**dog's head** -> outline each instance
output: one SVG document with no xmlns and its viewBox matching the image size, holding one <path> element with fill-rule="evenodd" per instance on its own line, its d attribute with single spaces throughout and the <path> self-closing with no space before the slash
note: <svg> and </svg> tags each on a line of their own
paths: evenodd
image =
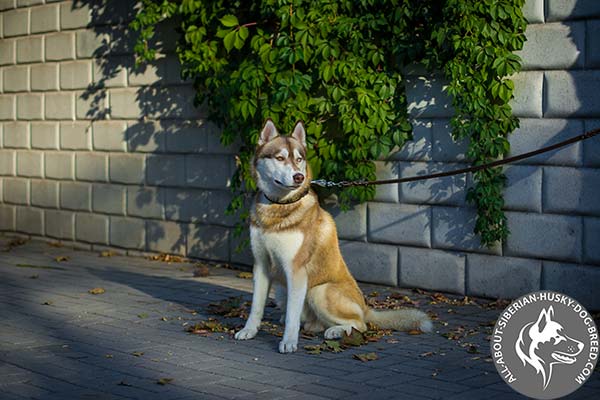
<svg viewBox="0 0 600 400">
<path fill-rule="evenodd" d="M 552 372 L 552 367 L 556 364 L 572 364 L 576 362 L 576 356 L 582 351 L 584 346 L 582 342 L 570 337 L 566 335 L 564 327 L 558 322 L 554 320 L 554 308 L 551 306 L 546 309 L 542 309 L 536 321 L 525 325 L 521 330 L 516 345 L 516 351 L 523 364 L 528 364 L 535 368 L 537 372 L 542 374 L 544 382 L 544 389 L 549 384 Z"/>
<path fill-rule="evenodd" d="M 291 136 L 280 136 L 272 120 L 268 119 L 265 124 L 260 134 L 253 162 L 253 175 L 259 189 L 271 199 L 285 200 L 293 196 L 297 193 L 303 193 L 310 184 L 311 175 L 306 158 L 306 132 L 302 122 L 297 122 Z"/>
</svg>

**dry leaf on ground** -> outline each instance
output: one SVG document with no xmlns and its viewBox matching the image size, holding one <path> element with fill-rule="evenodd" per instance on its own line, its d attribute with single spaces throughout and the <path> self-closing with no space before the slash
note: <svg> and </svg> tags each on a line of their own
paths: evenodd
<svg viewBox="0 0 600 400">
<path fill-rule="evenodd" d="M 376 353 L 372 352 L 368 353 L 365 353 L 355 354 L 354 353 L 353 358 L 359 360 L 363 362 L 373 361 L 378 359 L 378 355 Z"/>
<path fill-rule="evenodd" d="M 131 353 L 131 354 L 136 357 L 141 357 L 144 353 L 145 352 L 136 351 L 134 352 Z"/>
<path fill-rule="evenodd" d="M 67 256 L 58 256 L 53 259 L 57 262 L 64 262 L 69 261 L 69 257 Z"/>
<path fill-rule="evenodd" d="M 236 275 L 238 278 L 247 279 L 251 279 L 253 278 L 253 274 L 250 272 L 240 272 Z"/>
<path fill-rule="evenodd" d="M 88 290 L 90 291 L 87 292 L 94 295 L 104 294 L 106 289 L 99 287 Z"/>
<path fill-rule="evenodd" d="M 99 253 L 99 257 L 111 257 L 115 255 L 116 255 L 116 253 L 112 251 L 106 250 L 108 251 L 102 251 Z"/>
<path fill-rule="evenodd" d="M 160 385 L 166 385 L 172 382 L 173 380 L 173 378 L 160 378 L 156 383 Z"/>
<path fill-rule="evenodd" d="M 194 268 L 193 276 L 196 277 L 206 277 L 210 275 L 210 271 L 207 265 L 197 265 L 195 269 Z"/>
</svg>

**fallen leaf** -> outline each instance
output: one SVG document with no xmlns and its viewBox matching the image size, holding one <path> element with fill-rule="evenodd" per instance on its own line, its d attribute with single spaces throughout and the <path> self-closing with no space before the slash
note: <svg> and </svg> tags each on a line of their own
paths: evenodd
<svg viewBox="0 0 600 400">
<path fill-rule="evenodd" d="M 210 275 L 210 273 L 209 268 L 205 265 L 200 265 L 202 266 L 198 266 L 194 269 L 193 276 L 196 277 L 206 277 Z"/>
<path fill-rule="evenodd" d="M 60 248 L 64 247 L 63 243 L 59 242 L 48 242 L 47 244 L 50 246 L 58 248 Z"/>
<path fill-rule="evenodd" d="M 173 378 L 160 378 L 156 383 L 160 385 L 166 385 L 172 382 L 173 380 Z"/>
<path fill-rule="evenodd" d="M 87 292 L 94 295 L 104 294 L 106 289 L 99 287 L 88 290 L 90 291 Z"/>
<path fill-rule="evenodd" d="M 136 351 L 131 353 L 133 356 L 140 357 L 144 354 L 144 352 Z"/>
<path fill-rule="evenodd" d="M 99 257 L 111 257 L 115 255 L 116 253 L 112 251 L 108 250 L 104 251 L 101 251 L 99 255 Z"/>
<path fill-rule="evenodd" d="M 125 386 L 129 387 L 132 386 L 132 385 L 124 381 L 120 381 L 117 385 L 121 386 Z"/>
<path fill-rule="evenodd" d="M 373 291 L 367 296 L 371 297 L 375 297 L 379 296 L 379 292 L 375 291 Z"/>
<path fill-rule="evenodd" d="M 58 256 L 53 259 L 57 262 L 64 262 L 69 261 L 69 257 L 65 256 Z"/>
<path fill-rule="evenodd" d="M 407 334 L 412 335 L 420 335 L 424 333 L 421 330 L 417 329 L 412 329 L 407 332 Z"/>
<path fill-rule="evenodd" d="M 420 354 L 419 356 L 422 357 L 426 357 L 433 356 L 435 353 L 431 351 L 427 352 L 425 352 Z"/>
<path fill-rule="evenodd" d="M 161 253 L 162 254 L 148 256 L 147 259 L 154 261 L 160 261 L 170 263 L 177 263 L 188 262 L 185 258 L 180 256 L 163 253 Z"/>
<path fill-rule="evenodd" d="M 321 345 L 305 345 L 304 348 L 307 352 L 309 354 L 316 355 L 321 354 L 322 350 Z"/>
<path fill-rule="evenodd" d="M 220 315 L 227 317 L 238 317 L 243 316 L 246 312 L 246 304 L 243 300 L 243 296 L 237 296 L 235 297 L 230 297 L 218 303 L 210 303 L 208 307 L 209 312 L 213 314 Z"/>
<path fill-rule="evenodd" d="M 341 347 L 340 342 L 335 340 L 326 340 L 324 343 L 328 350 L 334 353 L 342 352 L 343 350 Z"/>
<path fill-rule="evenodd" d="M 378 355 L 376 353 L 372 352 L 370 353 L 368 353 L 354 354 L 353 357 L 354 358 L 363 362 L 373 361 L 378 359 Z"/>
<path fill-rule="evenodd" d="M 45 301 L 41 304 L 44 305 L 51 305 L 54 303 L 51 301 Z"/>
<path fill-rule="evenodd" d="M 220 323 L 220 322 L 210 317 L 208 321 L 201 321 L 193 325 L 186 328 L 185 331 L 192 334 L 204 335 L 205 336 L 213 332 L 228 332 L 232 330 L 229 327 Z"/>
<path fill-rule="evenodd" d="M 148 317 L 149 316 L 145 313 L 142 313 L 137 315 L 139 317 L 137 318 L 144 319 Z"/>
<path fill-rule="evenodd" d="M 477 346 L 472 344 L 468 346 L 467 347 L 467 352 L 473 354 L 479 354 L 479 350 Z"/>
<path fill-rule="evenodd" d="M 164 317 L 161 318 L 161 320 L 166 322 L 167 321 L 168 321 L 167 317 L 162 316 Z"/>
<path fill-rule="evenodd" d="M 105 354 L 105 358 L 110 358 L 108 359 L 115 357 L 111 354 Z"/>
<path fill-rule="evenodd" d="M 236 275 L 238 278 L 245 279 L 251 279 L 253 278 L 253 274 L 250 272 L 240 272 Z"/>
<path fill-rule="evenodd" d="M 363 334 L 359 331 L 353 328 L 350 335 L 344 333 L 343 337 L 341 338 L 340 343 L 343 347 L 356 347 L 366 343 L 367 342 Z"/>
</svg>

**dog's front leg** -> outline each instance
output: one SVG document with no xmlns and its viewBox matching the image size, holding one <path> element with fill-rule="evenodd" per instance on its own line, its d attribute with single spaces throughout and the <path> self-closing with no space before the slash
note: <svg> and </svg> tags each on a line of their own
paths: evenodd
<svg viewBox="0 0 600 400">
<path fill-rule="evenodd" d="M 253 293 L 251 309 L 249 317 L 243 329 L 235 334 L 235 339 L 242 340 L 252 339 L 256 336 L 262 320 L 266 301 L 270 287 L 270 279 L 268 275 L 266 264 L 261 260 L 257 260 L 253 269 Z"/>
<path fill-rule="evenodd" d="M 279 345 L 279 353 L 286 353 L 294 352 L 297 350 L 301 316 L 304 305 L 307 289 L 307 285 L 308 281 L 306 272 L 303 268 L 295 270 L 292 267 L 286 270 L 287 294 L 287 300 L 285 324 L 285 328 L 283 338 Z"/>
</svg>

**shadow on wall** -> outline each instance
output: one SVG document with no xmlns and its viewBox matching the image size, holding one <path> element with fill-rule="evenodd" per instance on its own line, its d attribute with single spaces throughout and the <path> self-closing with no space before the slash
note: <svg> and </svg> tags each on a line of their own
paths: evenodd
<svg viewBox="0 0 600 400">
<path fill-rule="evenodd" d="M 233 239 L 229 235 L 235 220 L 223 214 L 231 198 L 228 187 L 233 168 L 232 149 L 223 148 L 219 141 L 218 129 L 206 121 L 206 109 L 193 104 L 195 93 L 190 83 L 181 80 L 179 63 L 174 53 L 177 39 L 175 23 L 162 24 L 151 45 L 158 50 L 159 57 L 155 62 L 136 67 L 133 51 L 137 35 L 127 26 L 137 13 L 138 6 L 135 0 L 100 2 L 89 0 L 74 0 L 72 12 L 89 10 L 91 17 L 87 35 L 77 36 L 78 44 L 94 50 L 86 56 L 93 57 L 93 80 L 77 100 L 86 110 L 78 110 L 78 118 L 92 121 L 93 126 L 102 124 L 106 120 L 126 122 L 127 128 L 117 134 L 107 130 L 104 142 L 116 142 L 127 150 L 127 154 L 110 154 L 109 168 L 110 182 L 127 185 L 127 212 L 129 216 L 144 218 L 145 237 L 137 241 L 145 244 L 148 250 L 168 253 L 183 254 L 199 258 L 229 261 Z M 124 222 L 115 229 L 132 230 L 132 235 L 138 235 L 140 220 L 136 220 L 137 225 Z M 242 254 L 232 261 L 250 263 L 247 254 Z M 105 135 L 101 129 L 94 130 L 94 135 Z"/>
</svg>

